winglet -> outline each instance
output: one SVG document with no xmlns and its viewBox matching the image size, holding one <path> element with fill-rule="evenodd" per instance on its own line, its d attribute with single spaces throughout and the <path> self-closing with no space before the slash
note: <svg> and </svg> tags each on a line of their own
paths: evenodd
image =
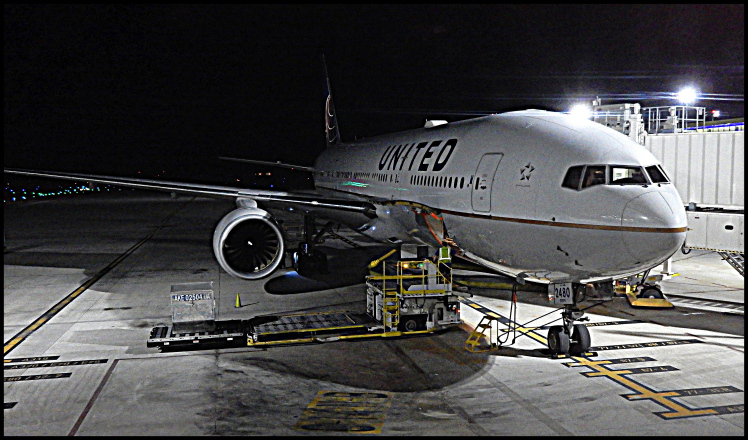
<svg viewBox="0 0 748 440">
<path fill-rule="evenodd" d="M 329 77 L 327 70 L 324 54 L 322 54 L 322 58 L 325 77 L 325 127 L 327 148 L 340 142 L 340 135 L 332 98 Z"/>
</svg>

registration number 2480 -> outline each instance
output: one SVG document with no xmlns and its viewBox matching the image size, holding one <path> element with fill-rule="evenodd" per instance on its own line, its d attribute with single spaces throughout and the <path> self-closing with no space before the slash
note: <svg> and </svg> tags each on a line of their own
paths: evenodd
<svg viewBox="0 0 748 440">
<path fill-rule="evenodd" d="M 555 304 L 573 304 L 573 297 L 572 283 L 560 283 L 556 284 L 548 284 L 548 291 L 549 301 L 551 301 Z"/>
</svg>

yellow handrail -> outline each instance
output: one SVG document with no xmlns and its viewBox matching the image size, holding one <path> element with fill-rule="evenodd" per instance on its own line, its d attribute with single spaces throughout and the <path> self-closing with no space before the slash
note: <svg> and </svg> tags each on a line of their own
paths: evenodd
<svg viewBox="0 0 748 440">
<path fill-rule="evenodd" d="M 383 281 L 383 290 L 387 290 L 384 281 L 391 280 L 397 280 L 399 291 L 403 292 L 403 281 L 410 279 L 420 279 L 422 284 L 426 285 L 428 276 L 436 278 L 437 284 L 452 284 L 451 272 L 447 278 L 439 269 L 438 264 L 425 260 L 418 260 L 398 261 L 397 266 L 396 275 L 386 275 L 386 262 L 383 260 L 387 255 L 376 261 L 382 263 L 382 275 L 369 275 L 366 279 L 373 280 Z M 435 265 L 435 274 L 428 274 L 425 262 Z M 404 274 L 405 268 L 416 269 L 421 269 L 420 274 Z M 430 291 L 428 293 L 434 293 Z"/>
<path fill-rule="evenodd" d="M 398 261 L 396 265 L 396 275 L 386 275 L 386 258 L 397 250 L 392 250 L 385 255 L 378 259 L 373 261 L 369 265 L 370 269 L 374 268 L 377 263 L 382 263 L 382 275 L 368 275 L 365 279 L 375 281 L 382 281 L 382 291 L 385 292 L 393 291 L 409 295 L 442 293 L 446 290 L 452 289 L 439 289 L 408 291 L 403 289 L 403 281 L 410 280 L 420 279 L 422 285 L 427 285 L 427 278 L 433 278 L 436 284 L 445 284 L 452 285 L 452 275 L 450 270 L 448 276 L 441 272 L 439 266 L 440 262 L 435 263 L 427 259 L 421 260 L 410 260 Z M 386 283 L 389 280 L 397 280 L 397 287 L 393 289 L 388 289 Z M 404 269 L 421 269 L 419 274 L 404 274 Z M 427 264 L 434 264 L 435 273 L 427 274 Z"/>
<path fill-rule="evenodd" d="M 373 268 L 377 266 L 377 265 L 398 250 L 395 248 L 390 251 L 386 254 L 378 259 L 371 262 L 369 266 L 369 268 Z"/>
</svg>

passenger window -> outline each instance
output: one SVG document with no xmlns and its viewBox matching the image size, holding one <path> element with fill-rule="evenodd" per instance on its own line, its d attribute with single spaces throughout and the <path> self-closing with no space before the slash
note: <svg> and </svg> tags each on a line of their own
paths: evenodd
<svg viewBox="0 0 748 440">
<path fill-rule="evenodd" d="M 651 166 L 645 168 L 650 178 L 653 183 L 667 183 L 668 181 L 667 177 L 664 173 L 659 166 Z"/>
<path fill-rule="evenodd" d="M 578 190 L 581 177 L 584 166 L 574 166 L 568 170 L 566 175 L 563 181 L 562 186 L 571 189 Z"/>
<path fill-rule="evenodd" d="M 621 184 L 647 184 L 648 182 L 641 167 L 629 166 L 610 166 L 610 184 L 616 185 Z"/>
<path fill-rule="evenodd" d="M 582 188 L 585 188 L 606 183 L 605 174 L 606 166 L 587 166 L 585 171 Z"/>
</svg>

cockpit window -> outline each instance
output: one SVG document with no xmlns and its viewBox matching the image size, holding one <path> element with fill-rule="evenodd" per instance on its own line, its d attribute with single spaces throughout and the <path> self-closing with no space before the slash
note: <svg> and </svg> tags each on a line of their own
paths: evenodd
<svg viewBox="0 0 748 440">
<path fill-rule="evenodd" d="M 665 183 L 670 182 L 661 167 L 657 165 L 653 165 L 645 168 L 650 178 L 653 183 Z"/>
<path fill-rule="evenodd" d="M 565 177 L 562 184 L 562 187 L 578 190 L 584 166 L 574 166 L 569 168 Z"/>
<path fill-rule="evenodd" d="M 648 182 L 646 177 L 641 167 L 635 166 L 610 166 L 610 184 L 614 185 L 625 184 L 647 184 Z"/>
<path fill-rule="evenodd" d="M 587 166 L 585 170 L 582 188 L 585 188 L 606 183 L 605 174 L 606 166 Z"/>
<path fill-rule="evenodd" d="M 568 169 L 563 181 L 562 187 L 579 190 L 594 186 L 603 184 L 614 185 L 647 185 L 651 182 L 656 183 L 669 183 L 670 181 L 661 166 L 657 165 L 646 167 L 646 173 L 644 168 L 638 166 L 616 165 L 581 165 L 579 166 L 573 166 Z M 646 179 L 648 174 L 650 180 Z"/>
</svg>

